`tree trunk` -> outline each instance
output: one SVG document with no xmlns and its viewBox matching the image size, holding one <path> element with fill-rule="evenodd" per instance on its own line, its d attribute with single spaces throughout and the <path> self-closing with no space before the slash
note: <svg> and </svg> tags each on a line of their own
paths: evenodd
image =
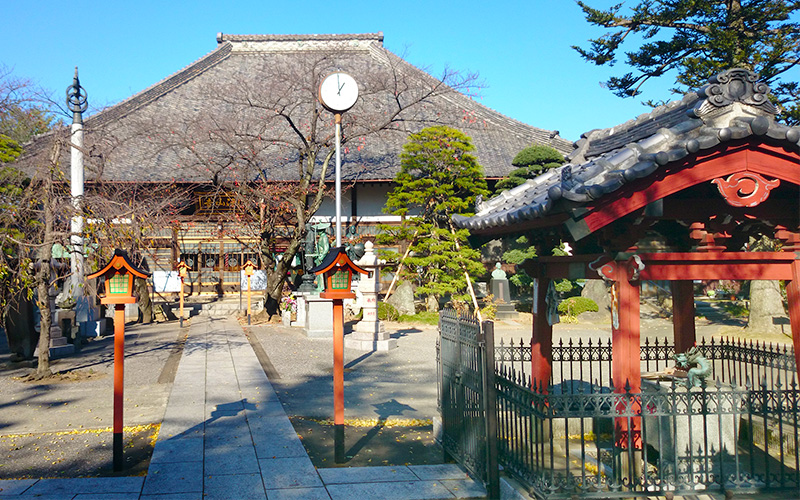
<svg viewBox="0 0 800 500">
<path fill-rule="evenodd" d="M 154 318 L 152 302 L 146 280 L 141 278 L 135 278 L 134 282 L 135 292 L 138 297 L 138 307 L 139 307 L 141 323 L 146 324 L 152 323 Z"/>
<path fill-rule="evenodd" d="M 50 331 L 52 319 L 52 312 L 50 306 L 50 300 L 49 293 L 51 269 L 49 256 L 51 254 L 52 242 L 49 247 L 42 249 L 41 253 L 47 255 L 47 260 L 43 255 L 40 261 L 40 266 L 35 275 L 37 296 L 36 303 L 40 311 L 40 331 L 38 345 L 38 362 L 36 374 L 38 377 L 45 376 L 50 374 Z"/>
<path fill-rule="evenodd" d="M 42 245 L 37 252 L 39 268 L 35 270 L 34 282 L 37 290 L 37 305 L 40 310 L 40 330 L 38 348 L 38 354 L 37 377 L 42 377 L 51 374 L 49 350 L 51 337 L 50 332 L 52 317 L 49 292 L 52 285 L 51 280 L 53 275 L 51 263 L 52 255 L 52 248 L 55 241 L 55 216 L 54 209 L 55 197 L 53 193 L 53 180 L 61 148 L 60 140 L 55 142 L 50 162 L 50 169 L 44 177 L 44 184 L 42 194 L 42 205 L 44 209 L 44 223 Z"/>
<path fill-rule="evenodd" d="M 750 313 L 746 329 L 750 332 L 769 333 L 786 333 L 790 335 L 789 322 L 785 311 L 778 281 L 754 280 L 750 282 Z"/>
</svg>

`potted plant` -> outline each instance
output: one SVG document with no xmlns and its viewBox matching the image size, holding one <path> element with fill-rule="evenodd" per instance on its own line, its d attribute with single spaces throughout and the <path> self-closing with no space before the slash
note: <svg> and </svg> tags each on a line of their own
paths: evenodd
<svg viewBox="0 0 800 500">
<path fill-rule="evenodd" d="M 280 307 L 282 320 L 285 326 L 289 326 L 293 322 L 297 320 L 297 301 L 293 294 L 289 293 L 281 298 Z"/>
</svg>

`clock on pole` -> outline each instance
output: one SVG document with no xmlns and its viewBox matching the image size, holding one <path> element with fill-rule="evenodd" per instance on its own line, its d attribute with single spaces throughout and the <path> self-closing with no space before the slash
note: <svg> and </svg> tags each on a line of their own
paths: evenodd
<svg viewBox="0 0 800 500">
<path fill-rule="evenodd" d="M 324 78 L 319 87 L 318 97 L 321 103 L 325 108 L 334 113 L 335 121 L 335 197 L 336 217 L 335 222 L 336 236 L 336 246 L 342 246 L 341 233 L 341 121 L 342 113 L 352 108 L 358 97 L 358 86 L 354 78 L 347 73 L 335 72 Z"/>
<path fill-rule="evenodd" d="M 341 214 L 341 132 L 342 114 L 352 108 L 358 97 L 358 86 L 354 78 L 347 73 L 335 72 L 324 78 L 319 87 L 318 97 L 323 107 L 335 114 L 335 171 L 336 247 L 325 258 L 324 264 L 337 263 L 339 258 L 354 266 L 346 254 L 342 245 Z M 321 293 L 321 297 L 333 299 L 334 374 L 335 458 L 336 463 L 344 463 L 344 415 L 343 360 L 343 314 L 342 299 L 334 293 L 327 297 Z M 350 275 L 346 273 L 348 277 L 342 284 L 341 292 L 349 296 L 350 292 Z M 330 287 L 326 285 L 326 294 Z"/>
<path fill-rule="evenodd" d="M 354 105 L 358 97 L 358 86 L 354 78 L 347 73 L 337 72 L 329 75 L 321 82 L 319 89 L 319 98 L 324 107 L 334 113 L 339 114 L 348 110 Z"/>
</svg>

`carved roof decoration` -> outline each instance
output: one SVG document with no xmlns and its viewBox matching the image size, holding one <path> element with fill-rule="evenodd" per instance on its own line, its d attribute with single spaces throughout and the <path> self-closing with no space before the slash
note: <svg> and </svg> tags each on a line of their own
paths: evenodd
<svg viewBox="0 0 800 500">
<path fill-rule="evenodd" d="M 321 49 L 341 55 L 330 68 L 351 72 L 356 78 L 362 73 L 389 80 L 391 68 L 397 68 L 421 93 L 437 80 L 384 48 L 382 32 L 361 34 L 253 35 L 218 34 L 216 49 L 167 78 L 121 102 L 85 119 L 87 148 L 92 148 L 93 131 L 104 130 L 110 138 L 103 149 L 102 167 L 97 167 L 98 162 L 87 162 L 86 181 L 102 178 L 106 181 L 125 182 L 211 182 L 206 168 L 189 168 L 193 153 L 163 146 L 165 141 L 152 139 L 149 133 L 142 132 L 148 123 L 165 128 L 164 116 L 177 128 L 184 128 L 203 112 L 212 113 L 206 97 L 215 86 L 229 85 L 238 78 L 249 88 L 260 89 L 281 88 L 281 76 L 273 69 L 279 66 L 299 73 L 318 63 Z M 458 123 L 452 124 L 471 137 L 477 157 L 487 178 L 505 177 L 514 167 L 510 163 L 518 152 L 533 143 L 548 145 L 566 155 L 573 147 L 573 143 L 558 136 L 558 132 L 537 128 L 505 116 L 462 94 L 454 92 L 438 96 L 428 106 L 412 115 L 417 130 L 441 120 L 441 116 L 458 116 Z M 401 148 L 407 139 L 407 131 L 386 131 L 367 137 L 366 142 L 345 144 L 341 174 L 345 180 L 383 181 L 393 179 L 399 169 Z M 286 147 L 260 157 L 271 180 L 297 180 L 297 152 Z M 47 142 L 41 138 L 26 146 L 26 157 L 46 154 Z M 242 121 L 246 131 L 258 129 L 259 123 Z M 351 113 L 353 122 L 359 121 L 355 107 Z M 210 154 L 222 153 L 207 145 Z M 215 111 L 226 106 L 217 102 Z M 346 138 L 349 130 L 346 121 L 344 132 Z"/>
<path fill-rule="evenodd" d="M 698 91 L 688 93 L 680 100 L 668 103 L 621 125 L 602 130 L 594 130 L 584 134 L 569 157 L 570 163 L 542 174 L 483 203 L 480 211 L 471 217 L 455 216 L 454 221 L 458 227 L 467 228 L 474 234 L 511 233 L 514 226 L 557 213 L 575 214 L 581 205 L 589 203 L 617 190 L 628 183 L 652 174 L 669 163 L 678 161 L 689 155 L 716 147 L 722 143 L 748 138 L 777 142 L 796 151 L 800 150 L 800 127 L 789 127 L 775 121 L 776 108 L 768 99 L 769 89 L 754 73 L 741 69 L 731 69 L 710 78 L 708 84 Z"/>
</svg>

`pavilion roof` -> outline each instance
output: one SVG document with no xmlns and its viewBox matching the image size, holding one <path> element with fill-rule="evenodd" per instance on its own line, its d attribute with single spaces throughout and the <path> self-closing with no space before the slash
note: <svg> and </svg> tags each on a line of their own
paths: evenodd
<svg viewBox="0 0 800 500">
<path fill-rule="evenodd" d="M 335 69 L 349 72 L 357 79 L 367 72 L 377 78 L 388 78 L 394 70 L 421 89 L 429 88 L 434 78 L 384 48 L 382 33 L 333 35 L 238 35 L 218 34 L 217 48 L 186 67 L 127 99 L 84 120 L 88 147 L 103 142 L 102 171 L 87 163 L 86 178 L 128 182 L 208 182 L 210 177 L 205 169 L 190 167 L 192 153 L 152 139 L 146 125 L 164 126 L 167 119 L 176 130 L 185 127 L 205 111 L 209 117 L 231 111 L 220 97 L 210 110 L 209 88 L 239 79 L 244 87 L 255 89 L 279 88 L 287 76 L 274 70 L 277 66 L 306 74 L 310 71 L 322 73 Z M 367 137 L 364 145 L 351 143 L 343 158 L 342 178 L 353 180 L 392 180 L 399 169 L 399 155 L 409 133 L 440 121 L 442 116 L 459 117 L 454 125 L 472 138 L 476 155 L 488 178 L 501 178 L 512 170 L 511 160 L 519 151 L 533 143 L 549 145 L 565 155 L 573 149 L 572 142 L 558 136 L 558 132 L 540 129 L 507 117 L 458 92 L 450 92 L 436 97 L 403 126 Z M 274 152 L 259 157 L 258 161 L 268 166 L 270 180 L 292 180 L 298 177 L 296 150 L 275 148 Z M 319 67 L 320 55 L 323 50 L 338 51 L 330 69 Z M 242 128 L 249 133 L 258 128 L 254 123 L 254 115 L 243 116 L 238 110 L 232 119 L 243 119 Z M 349 125 L 345 121 L 345 135 L 353 132 L 358 124 L 358 103 L 345 119 L 355 120 Z M 39 139 L 26 150 L 26 155 L 35 155 L 44 151 L 47 142 Z M 103 130 L 104 138 L 92 137 L 93 132 Z"/>
<path fill-rule="evenodd" d="M 522 232 L 526 226 L 559 214 L 553 223 L 569 222 L 580 217 L 584 206 L 620 189 L 629 183 L 652 174 L 668 164 L 727 142 L 745 139 L 777 143 L 797 153 L 800 127 L 789 127 L 775 121 L 776 108 L 768 99 L 768 86 L 757 81 L 757 74 L 741 69 L 731 69 L 712 77 L 705 87 L 615 127 L 587 132 L 576 144 L 576 148 L 569 156 L 569 164 L 548 171 L 483 203 L 473 217 L 453 216 L 456 226 L 469 229 L 473 235 L 493 235 Z"/>
</svg>

